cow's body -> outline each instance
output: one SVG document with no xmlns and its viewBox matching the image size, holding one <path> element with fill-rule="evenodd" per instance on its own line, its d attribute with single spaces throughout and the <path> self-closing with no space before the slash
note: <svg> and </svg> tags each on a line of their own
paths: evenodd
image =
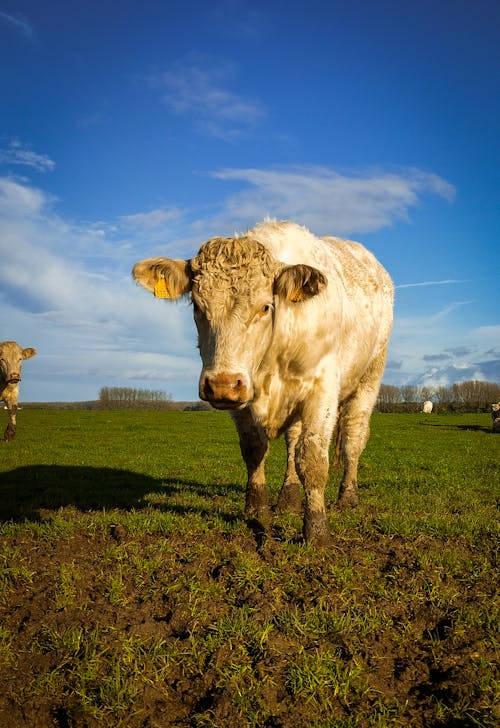
<svg viewBox="0 0 500 728">
<path fill-rule="evenodd" d="M 19 383 L 21 380 L 21 366 L 24 359 L 30 358 L 36 354 L 36 350 L 32 348 L 22 348 L 16 342 L 10 341 L 0 342 L 0 401 L 4 401 L 8 411 L 8 423 L 4 433 L 4 440 L 10 440 L 14 438 L 16 431 L 16 419 L 18 404 Z"/>
<path fill-rule="evenodd" d="M 160 258 L 139 262 L 132 271 L 137 281 L 157 294 L 174 299 L 191 291 L 203 365 L 199 386 L 200 396 L 217 408 L 230 410 L 239 434 L 241 450 L 248 470 L 246 514 L 263 520 L 269 512 L 264 472 L 269 440 L 285 432 L 288 452 L 288 465 L 278 507 L 300 508 L 300 482 L 305 490 L 304 536 L 308 542 L 322 544 L 328 540 L 324 493 L 328 473 L 329 447 L 340 409 L 339 432 L 344 473 L 339 495 L 340 506 L 357 505 L 357 465 L 369 435 L 369 421 L 381 380 L 392 323 L 393 287 L 388 273 L 362 245 L 332 237 L 319 238 L 295 224 L 265 222 L 237 239 L 216 238 L 205 244 L 191 261 L 176 261 Z"/>
</svg>

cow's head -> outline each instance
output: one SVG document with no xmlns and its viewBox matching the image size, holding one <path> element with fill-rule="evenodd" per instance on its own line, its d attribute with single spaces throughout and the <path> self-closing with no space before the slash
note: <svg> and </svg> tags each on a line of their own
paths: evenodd
<svg viewBox="0 0 500 728">
<path fill-rule="evenodd" d="M 220 409 L 239 409 L 253 400 L 255 395 L 255 376 L 269 347 L 279 307 L 300 305 L 320 292 L 327 283 L 325 276 L 318 270 L 306 265 L 285 265 L 274 258 L 264 246 L 249 237 L 236 238 L 215 238 L 202 245 L 197 255 L 189 261 L 155 258 L 137 262 L 132 273 L 136 281 L 159 297 L 174 299 L 190 293 L 198 332 L 198 343 L 203 365 L 199 383 L 199 397 Z"/>
<path fill-rule="evenodd" d="M 35 348 L 22 348 L 16 342 L 10 341 L 0 342 L 0 376 L 6 383 L 15 384 L 21 380 L 21 367 L 23 359 L 27 359 L 33 357 L 36 353 Z"/>
</svg>

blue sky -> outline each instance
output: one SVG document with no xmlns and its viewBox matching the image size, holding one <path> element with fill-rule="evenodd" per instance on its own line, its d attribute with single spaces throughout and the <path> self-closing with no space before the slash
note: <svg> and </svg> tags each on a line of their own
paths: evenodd
<svg viewBox="0 0 500 728">
<path fill-rule="evenodd" d="M 197 2 L 77 0 L 73 2 L 0 0 L 0 340 L 13 339 L 40 352 L 25 364 L 21 399 L 31 401 L 95 399 L 102 385 L 160 389 L 181 400 L 195 400 L 200 366 L 189 305 L 155 300 L 129 279 L 135 260 L 156 255 L 188 258 L 210 237 L 244 230 L 268 216 L 300 222 L 316 233 L 354 238 L 366 244 L 386 266 L 397 285 L 394 329 L 384 381 L 389 384 L 446 385 L 471 378 L 500 382 L 500 52 L 498 45 L 500 6 L 495 0 L 461 1 L 274 0 Z"/>
</svg>

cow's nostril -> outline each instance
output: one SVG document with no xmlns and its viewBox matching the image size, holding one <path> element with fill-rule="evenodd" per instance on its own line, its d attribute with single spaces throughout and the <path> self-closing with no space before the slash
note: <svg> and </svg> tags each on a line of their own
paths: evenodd
<svg viewBox="0 0 500 728">
<path fill-rule="evenodd" d="M 247 401 L 249 396 L 249 391 L 244 378 L 240 373 L 234 374 L 224 372 L 215 374 L 207 374 L 203 377 L 200 390 L 202 399 L 206 399 L 216 406 L 214 403 L 223 403 L 226 408 L 231 402 L 235 406 Z"/>
</svg>

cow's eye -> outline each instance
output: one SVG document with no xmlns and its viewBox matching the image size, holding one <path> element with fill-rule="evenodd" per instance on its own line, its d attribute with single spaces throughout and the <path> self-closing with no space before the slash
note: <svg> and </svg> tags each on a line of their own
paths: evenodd
<svg viewBox="0 0 500 728">
<path fill-rule="evenodd" d="M 272 308 L 271 304 L 263 304 L 260 309 L 259 311 L 259 315 L 261 318 L 267 316 L 271 310 Z"/>
</svg>

